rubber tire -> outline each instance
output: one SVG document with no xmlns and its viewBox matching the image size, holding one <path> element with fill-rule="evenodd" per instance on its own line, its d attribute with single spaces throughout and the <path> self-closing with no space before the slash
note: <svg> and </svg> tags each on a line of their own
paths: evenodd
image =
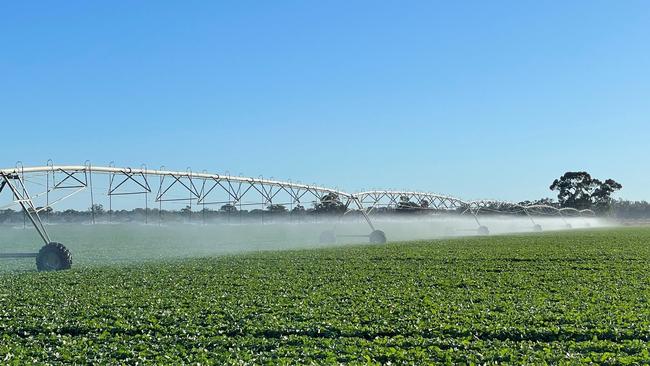
<svg viewBox="0 0 650 366">
<path fill-rule="evenodd" d="M 571 224 L 567 224 L 565 225 L 566 229 L 572 229 L 573 228 Z"/>
<path fill-rule="evenodd" d="M 70 269 L 72 264 L 72 256 L 69 250 L 61 243 L 52 242 L 43 246 L 40 250 L 36 258 L 37 271 L 57 271 Z"/>
<path fill-rule="evenodd" d="M 543 230 L 541 225 L 537 224 L 535 226 L 534 224 L 533 230 L 536 232 L 542 232 Z"/>
<path fill-rule="evenodd" d="M 369 235 L 369 239 L 370 243 L 377 244 L 383 244 L 387 242 L 386 236 L 384 232 L 380 230 L 375 230 Z"/>
<path fill-rule="evenodd" d="M 336 242 L 336 236 L 334 231 L 332 230 L 326 230 L 326 231 L 321 232 L 319 240 L 321 244 L 332 244 Z"/>
<path fill-rule="evenodd" d="M 484 226 L 479 226 L 479 228 L 477 230 L 478 234 L 481 235 L 485 236 L 490 234 L 488 227 Z"/>
</svg>

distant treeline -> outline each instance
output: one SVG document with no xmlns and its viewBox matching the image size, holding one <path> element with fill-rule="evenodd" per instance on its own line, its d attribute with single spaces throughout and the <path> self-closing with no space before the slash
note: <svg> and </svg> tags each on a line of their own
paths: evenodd
<svg viewBox="0 0 650 366">
<path fill-rule="evenodd" d="M 200 210 L 187 206 L 179 210 L 166 210 L 137 208 L 130 210 L 107 210 L 100 204 L 96 204 L 84 211 L 69 209 L 62 211 L 55 211 L 50 207 L 45 209 L 37 208 L 41 217 L 47 222 L 55 223 L 96 221 L 113 222 L 145 222 L 151 220 L 170 222 L 179 222 L 197 220 L 229 222 L 233 220 L 243 221 L 288 218 L 292 220 L 308 220 L 323 217 L 361 217 L 363 213 L 345 205 L 336 193 L 329 193 L 313 204 L 313 208 L 306 208 L 300 204 L 288 206 L 280 204 L 271 204 L 263 208 L 247 209 L 245 204 L 224 204 L 219 209 L 201 208 Z M 560 208 L 591 209 L 599 215 L 623 219 L 650 219 L 650 203 L 643 201 L 612 200 L 611 194 L 623 187 L 611 178 L 604 181 L 592 178 L 587 172 L 567 172 L 549 187 L 552 191 L 558 191 L 558 201 L 548 198 L 532 201 L 524 201 L 512 206 L 497 202 L 482 204 L 480 210 L 481 215 L 499 214 L 525 215 L 531 212 L 521 208 L 533 205 Z M 435 209 L 426 199 L 414 203 L 409 196 L 402 196 L 396 204 L 389 206 L 377 206 L 371 210 L 372 215 L 421 215 L 447 213 L 465 213 L 469 208 L 463 207 L 447 209 Z M 0 224 L 13 224 L 25 222 L 26 216 L 23 212 L 10 209 L 0 210 Z M 556 214 L 553 212 L 533 211 L 533 214 Z"/>
<path fill-rule="evenodd" d="M 280 219 L 287 219 L 299 221 L 315 220 L 321 218 L 338 218 L 344 215 L 348 218 L 361 218 L 363 212 L 351 209 L 343 203 L 338 195 L 333 192 L 324 196 L 310 208 L 305 208 L 302 204 L 295 205 L 269 204 L 265 208 L 245 209 L 250 205 L 242 204 L 225 204 L 216 209 L 187 206 L 179 210 L 161 210 L 157 208 L 137 208 L 129 210 L 107 210 L 100 204 L 96 204 L 83 211 L 71 209 L 60 211 L 55 211 L 50 207 L 46 209 L 37 208 L 40 216 L 44 221 L 51 223 L 82 222 L 143 222 L 152 221 L 171 222 L 204 221 L 229 222 L 260 221 Z M 408 215 L 421 214 L 448 213 L 458 211 L 464 211 L 464 209 L 452 210 L 438 210 L 431 208 L 426 200 L 417 203 L 410 201 L 407 196 L 403 196 L 396 206 L 388 207 L 383 206 L 372 209 L 372 215 L 410 214 Z M 26 222 L 26 218 L 24 212 L 9 209 L 0 211 L 0 224 L 14 224 Z"/>
<path fill-rule="evenodd" d="M 342 217 L 343 215 L 347 218 L 362 218 L 362 211 L 354 210 L 348 211 L 345 206 L 338 208 L 305 208 L 299 205 L 289 209 L 283 205 L 275 204 L 268 206 L 264 209 L 247 209 L 228 204 L 221 206 L 218 210 L 208 208 L 197 210 L 188 206 L 178 210 L 160 210 L 156 208 L 138 208 L 127 210 L 106 210 L 100 205 L 81 211 L 70 209 L 61 211 L 45 210 L 38 214 L 45 222 L 53 223 L 91 222 L 94 218 L 95 222 L 153 222 L 157 221 L 168 222 L 208 221 L 213 222 L 240 222 L 284 220 L 305 221 Z M 410 215 L 429 214 L 445 212 L 456 212 L 447 210 L 436 210 L 420 207 L 379 207 L 373 210 L 373 216 L 398 214 L 403 215 Z M 26 215 L 21 211 L 8 209 L 0 211 L 0 224 L 20 224 L 27 220 Z"/>
<path fill-rule="evenodd" d="M 619 200 L 615 200 L 611 205 L 611 215 L 617 218 L 622 219 L 650 219 L 650 203 L 646 201 L 635 201 Z"/>
<path fill-rule="evenodd" d="M 216 210 L 208 208 L 199 210 L 193 210 L 188 206 L 178 210 L 160 210 L 156 208 L 137 208 L 129 210 L 118 210 L 108 211 L 100 204 L 83 211 L 69 209 L 62 211 L 44 210 L 39 214 L 44 221 L 52 223 L 89 222 L 94 218 L 99 222 L 143 222 L 148 221 L 181 222 L 206 220 L 220 222 L 257 221 L 272 220 L 281 218 L 307 221 L 321 217 L 338 217 L 347 211 L 345 206 L 326 207 L 317 205 L 313 208 L 306 209 L 300 205 L 295 206 L 290 209 L 283 205 L 274 204 L 262 209 L 247 210 L 227 203 Z M 598 212 L 602 215 L 620 219 L 650 219 L 650 203 L 645 201 L 613 200 L 607 212 Z M 464 210 L 437 210 L 421 206 L 409 201 L 402 201 L 395 207 L 377 207 L 372 211 L 372 215 L 421 215 L 447 213 L 460 213 Z M 0 210 L 0 224 L 16 224 L 21 223 L 26 219 L 23 212 L 10 209 Z M 546 205 L 561 208 L 559 204 L 549 199 L 519 202 L 522 205 Z M 481 211 L 482 215 L 507 213 L 509 211 L 487 205 Z M 361 213 L 357 211 L 346 212 L 346 217 L 361 217 Z M 522 210 L 509 212 L 515 215 L 524 215 Z"/>
</svg>

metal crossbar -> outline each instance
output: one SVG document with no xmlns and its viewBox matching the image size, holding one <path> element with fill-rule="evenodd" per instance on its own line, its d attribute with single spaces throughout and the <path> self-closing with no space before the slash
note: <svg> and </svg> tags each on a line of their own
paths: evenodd
<svg viewBox="0 0 650 366">
<path fill-rule="evenodd" d="M 471 214 L 480 227 L 479 216 L 481 212 L 516 213 L 525 215 L 536 225 L 534 217 L 542 212 L 558 216 L 565 220 L 565 216 L 595 216 L 594 211 L 561 208 L 545 205 L 534 205 L 524 206 L 510 202 L 490 200 L 466 201 L 454 197 L 429 192 L 378 190 L 353 193 L 320 186 L 268 179 L 207 173 L 197 173 L 190 171 L 151 170 L 144 167 L 137 169 L 116 167 L 91 166 L 89 162 L 84 165 L 58 166 L 48 161 L 47 166 L 29 167 L 19 166 L 0 170 L 0 193 L 7 188 L 11 190 L 15 203 L 20 206 L 46 244 L 51 240 L 38 213 L 86 189 L 90 190 L 92 216 L 94 223 L 95 212 L 93 184 L 93 174 L 108 175 L 109 213 L 112 213 L 112 196 L 144 195 L 146 207 L 148 194 L 153 194 L 149 180 L 158 176 L 160 181 L 155 197 L 162 211 L 162 202 L 187 202 L 191 209 L 192 204 L 205 205 L 217 204 L 270 206 L 274 204 L 302 204 L 308 202 L 333 203 L 324 201 L 325 197 L 335 197 L 346 213 L 356 211 L 361 213 L 371 229 L 376 230 L 370 215 L 384 207 L 403 210 L 424 210 L 462 214 Z M 46 175 L 45 192 L 32 196 L 27 189 L 25 176 Z M 71 193 L 50 203 L 50 193 L 60 189 L 75 189 Z M 46 206 L 35 207 L 34 199 L 46 194 Z M 63 178 L 58 180 L 55 176 L 63 174 Z M 258 201 L 251 197 L 257 195 Z"/>
</svg>

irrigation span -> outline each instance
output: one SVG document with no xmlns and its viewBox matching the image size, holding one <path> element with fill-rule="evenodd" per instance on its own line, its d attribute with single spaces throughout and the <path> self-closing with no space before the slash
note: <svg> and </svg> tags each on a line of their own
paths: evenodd
<svg viewBox="0 0 650 366">
<path fill-rule="evenodd" d="M 38 270 L 56 270 L 70 268 L 72 256 L 65 246 L 52 240 L 41 216 L 75 196 L 88 200 L 92 222 L 95 223 L 95 204 L 102 194 L 108 202 L 109 213 L 113 212 L 114 200 L 127 196 L 132 198 L 142 196 L 146 216 L 149 212 L 149 200 L 151 196 L 162 213 L 163 203 L 181 203 L 188 206 L 189 210 L 218 205 L 221 209 L 228 208 L 258 207 L 263 211 L 278 206 L 304 209 L 305 205 L 313 205 L 327 212 L 341 216 L 356 214 L 366 222 L 369 228 L 368 232 L 356 236 L 367 237 L 371 243 L 384 243 L 387 239 L 385 233 L 373 223 L 374 216 L 390 209 L 428 211 L 438 214 L 470 215 L 476 223 L 476 232 L 483 235 L 489 234 L 489 228 L 480 222 L 485 214 L 515 214 L 525 216 L 530 220 L 532 230 L 541 231 L 542 227 L 536 222 L 536 218 L 544 216 L 595 216 L 592 210 L 561 209 L 547 205 L 522 205 L 505 201 L 485 200 L 468 201 L 449 196 L 427 192 L 380 190 L 351 193 L 337 189 L 288 181 L 250 177 L 216 174 L 206 172 L 174 171 L 163 169 L 153 170 L 143 166 L 138 168 L 107 166 L 92 166 L 88 161 L 84 165 L 58 166 L 49 161 L 46 166 L 26 167 L 19 164 L 14 168 L 0 169 L 0 195 L 11 195 L 9 204 L 0 209 L 20 207 L 45 244 L 38 253 L 4 253 L 0 257 L 36 257 Z M 336 240 L 337 234 L 329 229 L 320 235 L 320 242 L 332 242 Z"/>
</svg>

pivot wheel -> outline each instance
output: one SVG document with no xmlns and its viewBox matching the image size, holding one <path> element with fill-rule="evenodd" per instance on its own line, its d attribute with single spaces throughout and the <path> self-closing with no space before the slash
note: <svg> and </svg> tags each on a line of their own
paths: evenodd
<svg viewBox="0 0 650 366">
<path fill-rule="evenodd" d="M 386 242 L 387 240 L 384 232 L 380 230 L 375 230 L 369 235 L 369 239 L 370 243 L 379 244 L 387 243 Z"/>
<path fill-rule="evenodd" d="M 541 232 L 543 230 L 541 225 L 537 224 L 535 226 L 534 224 L 533 230 L 536 232 Z"/>
<path fill-rule="evenodd" d="M 479 235 L 489 235 L 490 232 L 489 231 L 488 227 L 484 226 L 480 226 L 477 231 Z"/>
<path fill-rule="evenodd" d="M 334 231 L 332 230 L 326 230 L 326 231 L 321 232 L 319 240 L 321 244 L 332 244 L 336 242 L 336 236 Z"/>
<path fill-rule="evenodd" d="M 72 264 L 72 257 L 70 251 L 61 243 L 52 242 L 43 246 L 40 250 L 36 258 L 36 264 L 38 271 L 54 271 L 70 269 Z"/>
</svg>

